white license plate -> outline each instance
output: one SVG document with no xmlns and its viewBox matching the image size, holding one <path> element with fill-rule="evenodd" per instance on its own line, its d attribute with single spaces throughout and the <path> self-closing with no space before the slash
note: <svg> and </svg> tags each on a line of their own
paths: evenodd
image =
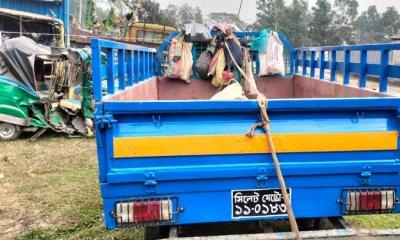
<svg viewBox="0 0 400 240">
<path fill-rule="evenodd" d="M 249 218 L 266 217 L 287 215 L 287 209 L 283 199 L 281 189 L 247 189 L 243 190 L 232 190 L 231 194 L 232 208 L 232 219 L 241 218 Z M 290 199 L 291 189 L 287 189 Z"/>
</svg>

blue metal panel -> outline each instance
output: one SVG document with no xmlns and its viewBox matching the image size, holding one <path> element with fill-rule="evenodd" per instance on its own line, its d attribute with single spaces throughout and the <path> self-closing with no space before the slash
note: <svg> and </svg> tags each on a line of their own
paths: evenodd
<svg viewBox="0 0 400 240">
<path fill-rule="evenodd" d="M 389 50 L 385 50 L 387 49 L 381 51 L 381 69 L 380 78 L 379 91 L 382 92 L 387 92 L 388 76 L 389 55 Z"/>
<path fill-rule="evenodd" d="M 127 86 L 132 86 L 133 84 L 133 75 L 134 77 L 133 68 L 133 62 L 134 64 L 133 57 L 133 52 L 129 50 L 126 51 L 127 55 Z"/>
<path fill-rule="evenodd" d="M 261 173 L 267 178 L 263 188 L 278 188 L 279 184 L 277 180 L 274 166 L 270 154 L 247 154 L 184 156 L 138 157 L 114 158 L 113 139 L 121 137 L 148 137 L 243 134 L 256 122 L 260 121 L 258 104 L 256 100 L 240 101 L 113 101 L 101 98 L 100 94 L 96 115 L 97 141 L 99 164 L 99 175 L 104 206 L 106 227 L 111 229 L 116 227 L 116 221 L 109 212 L 114 211 L 116 201 L 138 198 L 173 196 L 178 198 L 184 211 L 180 213 L 176 224 L 235 221 L 231 215 L 231 190 L 260 188 L 256 179 Z M 342 206 L 338 201 L 344 188 L 358 188 L 366 186 L 360 180 L 362 172 L 367 168 L 371 173 L 368 187 L 390 187 L 400 191 L 400 161 L 396 150 L 377 151 L 280 153 L 279 157 L 287 186 L 292 189 L 292 203 L 296 216 L 300 218 L 313 217 L 342 216 Z M 399 130 L 398 120 L 400 105 L 400 98 L 337 98 L 335 99 L 273 99 L 268 101 L 268 108 L 272 133 L 334 133 L 391 132 Z M 330 68 L 339 72 L 353 72 L 391 76 L 399 74 L 399 67 L 382 64 L 352 63 L 348 61 L 336 63 L 336 56 L 326 62 L 322 54 L 319 59 L 315 59 L 315 52 L 319 51 L 336 53 L 339 48 L 326 49 L 312 48 L 310 61 L 306 59 L 308 49 L 302 49 L 303 59 L 298 59 L 300 51 L 296 50 L 291 56 L 291 71 L 295 71 L 296 66 L 302 65 L 305 75 L 308 65 L 315 76 L 315 68 L 320 68 L 320 77 L 324 68 Z M 134 51 L 133 65 L 134 79 L 142 79 L 152 76 L 160 67 L 158 58 L 155 68 L 152 60 L 155 53 L 150 49 L 135 49 L 135 47 L 109 42 L 101 42 L 93 40 L 91 51 L 95 51 L 94 82 L 95 95 L 101 81 L 102 66 L 99 59 L 101 49 L 108 51 L 123 49 Z M 152 193 L 145 190 L 146 175 L 150 172 L 155 175 L 156 187 Z M 122 59 L 118 58 L 118 64 L 114 64 L 108 72 L 114 76 L 122 73 L 116 70 L 115 66 L 120 66 Z M 101 122 L 108 119 L 109 127 L 101 127 Z M 262 134 L 262 129 L 257 129 L 255 134 Z M 243 36 L 256 34 L 238 33 Z M 286 216 L 277 216 L 272 218 L 283 218 Z M 330 79 L 335 80 L 334 72 Z M 107 59 L 116 60 L 109 55 Z M 398 206 L 394 212 L 400 211 Z M 251 219 L 267 219 L 272 217 Z M 343 48 L 348 52 L 353 50 Z"/>
<path fill-rule="evenodd" d="M 133 79 L 133 84 L 155 76 L 149 73 L 155 73 L 155 67 L 152 63 L 151 56 L 156 53 L 155 49 L 138 46 L 122 43 L 98 39 L 92 39 L 91 41 L 92 53 L 94 57 L 94 61 L 92 61 L 94 88 L 93 87 L 95 100 L 101 100 L 103 95 L 103 88 L 102 84 L 105 77 L 107 83 L 106 90 L 106 94 L 115 94 L 115 81 L 118 77 L 118 90 L 123 91 L 128 84 L 128 87 Z M 106 51 L 106 65 L 101 64 L 101 52 Z M 126 52 L 130 53 L 126 57 Z M 115 56 L 115 52 L 117 52 L 117 56 Z M 131 56 L 133 53 L 133 61 Z M 115 62 L 117 59 L 117 65 Z"/>
<path fill-rule="evenodd" d="M 0 0 L 0 8 L 7 8 L 16 10 L 21 11 L 29 12 L 52 17 L 55 17 L 63 21 L 65 29 L 65 41 L 68 48 L 69 42 L 69 0 Z"/>
<path fill-rule="evenodd" d="M 321 51 L 320 54 L 320 60 L 319 64 L 320 72 L 320 79 L 324 80 L 325 78 L 325 51 Z"/>
<path fill-rule="evenodd" d="M 389 65 L 389 55 L 390 51 L 400 50 L 400 44 L 396 43 L 390 44 L 368 44 L 364 45 L 342 46 L 315 47 L 305 48 L 297 48 L 294 50 L 297 54 L 302 52 L 305 57 L 308 52 L 312 53 L 315 52 L 331 52 L 331 58 L 329 62 L 324 60 L 325 64 L 323 67 L 331 66 L 331 81 L 335 81 L 336 77 L 336 72 L 343 72 L 343 84 L 347 85 L 350 81 L 350 73 L 359 73 L 359 82 L 358 86 L 362 88 L 366 86 L 366 75 L 376 75 L 380 77 L 380 83 L 379 88 L 380 92 L 387 92 L 388 77 L 396 78 L 400 78 L 400 66 Z M 302 59 L 295 59 L 297 65 L 302 63 L 303 67 L 303 71 L 302 75 L 307 76 L 306 66 L 311 66 L 311 72 L 310 76 L 314 77 L 312 67 L 317 66 L 321 68 L 321 64 L 317 65 L 313 59 L 308 60 L 304 57 Z M 371 64 L 367 62 L 368 56 L 368 52 L 372 51 L 380 51 L 381 55 L 381 64 Z M 360 61 L 359 63 L 350 62 L 351 54 L 355 52 L 361 52 Z M 344 51 L 344 62 L 337 62 L 337 51 Z"/>
<path fill-rule="evenodd" d="M 368 51 L 364 50 L 362 52 L 361 50 L 360 63 L 360 72 L 359 87 L 362 88 L 366 87 L 366 83 L 367 69 L 367 52 Z"/>
<path fill-rule="evenodd" d="M 118 68 L 118 81 L 119 79 L 118 88 L 120 90 L 124 90 L 125 88 L 125 83 L 126 65 L 124 64 L 125 62 L 125 50 L 121 49 L 119 49 L 118 52 L 118 63 L 119 61 Z"/>
</svg>

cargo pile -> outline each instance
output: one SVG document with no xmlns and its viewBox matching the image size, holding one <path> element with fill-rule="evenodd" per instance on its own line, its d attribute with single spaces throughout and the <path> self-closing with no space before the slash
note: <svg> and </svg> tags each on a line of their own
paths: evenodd
<svg viewBox="0 0 400 240">
<path fill-rule="evenodd" d="M 259 67 L 259 71 L 258 76 L 277 75 L 285 75 L 285 69 L 283 53 L 283 45 L 279 37 L 278 33 L 268 30 L 261 31 L 259 36 L 250 41 L 243 41 L 235 35 L 235 26 L 231 24 L 218 24 L 209 29 L 200 24 L 189 24 L 171 41 L 168 56 L 167 64 L 164 76 L 168 78 L 182 80 L 189 84 L 193 73 L 193 44 L 207 44 L 206 50 L 200 53 L 194 67 L 196 73 L 201 79 L 210 80 L 212 85 L 220 90 L 212 99 L 242 99 L 255 98 L 258 94 L 256 83 L 253 76 L 254 60 L 252 55 L 252 51 L 256 51 L 258 55 Z M 210 31 L 214 33 L 212 38 Z"/>
</svg>

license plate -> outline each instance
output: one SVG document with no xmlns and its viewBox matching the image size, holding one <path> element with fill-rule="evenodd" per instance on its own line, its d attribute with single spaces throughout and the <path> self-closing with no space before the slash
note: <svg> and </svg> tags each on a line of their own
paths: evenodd
<svg viewBox="0 0 400 240">
<path fill-rule="evenodd" d="M 283 199 L 281 189 L 259 189 L 249 190 L 232 190 L 231 194 L 232 200 L 232 218 L 245 218 L 266 217 L 287 215 L 287 209 Z M 290 199 L 291 189 L 287 189 Z"/>
</svg>

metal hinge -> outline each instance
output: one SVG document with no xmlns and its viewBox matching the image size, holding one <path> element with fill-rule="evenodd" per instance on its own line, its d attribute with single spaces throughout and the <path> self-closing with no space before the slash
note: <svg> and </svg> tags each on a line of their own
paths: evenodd
<svg viewBox="0 0 400 240">
<path fill-rule="evenodd" d="M 259 168 L 258 174 L 256 178 L 256 187 L 260 188 L 262 187 L 266 187 L 268 178 L 266 175 L 266 169 L 262 168 L 260 170 Z"/>
<path fill-rule="evenodd" d="M 102 129 L 108 128 L 112 128 L 113 124 L 117 122 L 113 117 L 113 115 L 111 114 L 106 114 L 102 115 L 97 115 L 95 118 L 95 123 L 97 127 L 97 128 Z"/>
<path fill-rule="evenodd" d="M 371 170 L 370 172 L 370 167 L 364 167 L 363 171 L 360 174 L 360 184 L 363 185 L 369 185 L 370 183 L 370 178 L 372 175 Z"/>
<path fill-rule="evenodd" d="M 145 180 L 144 185 L 146 194 L 147 193 L 152 193 L 156 192 L 157 184 L 156 178 L 156 174 L 153 172 L 147 172 L 149 173 L 145 173 Z"/>
</svg>

